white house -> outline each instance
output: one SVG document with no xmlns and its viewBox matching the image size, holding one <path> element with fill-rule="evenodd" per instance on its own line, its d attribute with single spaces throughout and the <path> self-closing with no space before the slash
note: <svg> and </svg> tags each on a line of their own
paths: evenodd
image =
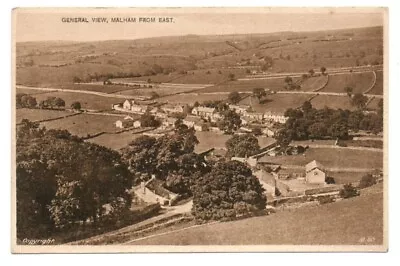
<svg viewBox="0 0 400 266">
<path fill-rule="evenodd" d="M 132 120 L 118 120 L 115 122 L 115 126 L 118 128 L 122 128 L 120 129 L 132 127 L 133 125 L 134 124 Z"/>
<path fill-rule="evenodd" d="M 199 106 L 193 108 L 191 113 L 194 115 L 204 117 L 210 117 L 210 118 L 216 113 L 216 109 L 214 108 Z"/>
<path fill-rule="evenodd" d="M 165 112 L 169 114 L 172 113 L 183 113 L 184 111 L 184 107 L 180 105 L 165 105 L 160 108 Z"/>
<path fill-rule="evenodd" d="M 141 123 L 140 120 L 138 120 L 134 122 L 133 125 L 134 128 L 140 128 L 141 127 Z"/>
<path fill-rule="evenodd" d="M 249 119 L 259 121 L 263 120 L 264 116 L 264 114 L 263 113 L 253 112 L 247 112 L 247 111 L 241 114 L 245 117 L 251 118 Z"/>
<path fill-rule="evenodd" d="M 268 121 L 271 121 L 279 123 L 287 123 L 285 122 L 289 119 L 288 118 L 281 114 L 278 114 L 270 112 L 266 112 L 264 115 L 264 119 Z"/>
<path fill-rule="evenodd" d="M 228 107 L 230 108 L 228 109 L 235 110 L 235 112 L 239 114 L 243 114 L 246 113 L 249 107 L 250 106 L 244 105 L 234 105 L 230 104 Z"/>
<path fill-rule="evenodd" d="M 316 184 L 325 184 L 326 174 L 326 173 L 322 165 L 318 162 L 314 160 L 313 160 L 305 166 L 306 176 L 306 181 L 307 183 Z"/>
</svg>

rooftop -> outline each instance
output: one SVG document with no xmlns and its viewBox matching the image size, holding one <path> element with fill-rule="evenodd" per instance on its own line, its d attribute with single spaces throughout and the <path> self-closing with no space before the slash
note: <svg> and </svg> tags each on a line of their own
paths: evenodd
<svg viewBox="0 0 400 266">
<path fill-rule="evenodd" d="M 305 166 L 306 172 L 312 171 L 313 169 L 317 168 L 322 170 L 323 169 L 324 169 L 323 165 L 318 162 L 315 160 L 312 161 Z"/>
</svg>

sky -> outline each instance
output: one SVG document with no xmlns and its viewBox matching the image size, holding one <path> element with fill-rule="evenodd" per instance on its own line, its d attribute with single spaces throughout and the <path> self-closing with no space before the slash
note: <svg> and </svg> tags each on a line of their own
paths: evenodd
<svg viewBox="0 0 400 266">
<path fill-rule="evenodd" d="M 108 40 L 133 39 L 162 36 L 172 36 L 192 34 L 205 35 L 263 33 L 286 31 L 310 31 L 377 26 L 382 26 L 384 22 L 384 14 L 382 9 L 365 8 L 350 9 L 325 8 L 321 9 L 306 8 L 302 9 L 296 8 L 263 8 L 233 8 L 229 9 L 203 8 L 181 9 L 177 8 L 161 9 L 103 9 L 42 9 L 18 9 L 14 11 L 14 30 L 17 42 L 28 41 L 62 40 L 67 41 L 85 41 Z M 63 18 L 78 18 L 76 17 L 86 18 L 90 23 L 70 23 L 62 22 Z M 116 23 L 111 22 L 111 18 L 122 17 L 136 18 L 137 22 Z M 102 17 L 107 19 L 108 23 L 93 23 L 91 18 Z M 139 17 L 146 18 L 155 17 L 157 22 L 139 22 Z M 174 18 L 172 23 L 160 23 L 158 18 L 167 18 Z"/>
</svg>

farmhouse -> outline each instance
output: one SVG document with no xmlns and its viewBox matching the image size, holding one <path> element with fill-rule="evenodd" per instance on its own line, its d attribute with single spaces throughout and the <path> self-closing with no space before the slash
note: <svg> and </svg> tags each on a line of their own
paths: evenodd
<svg viewBox="0 0 400 266">
<path fill-rule="evenodd" d="M 122 120 L 118 120 L 115 122 L 115 126 L 118 128 L 122 128 L 120 129 L 132 127 L 134 124 L 135 123 L 131 120 L 126 120 L 120 121 Z"/>
<path fill-rule="evenodd" d="M 177 121 L 177 119 L 172 117 L 167 117 L 164 121 L 163 119 L 162 125 L 165 127 L 169 127 L 174 126 L 176 121 Z"/>
<path fill-rule="evenodd" d="M 271 121 L 279 123 L 286 123 L 288 117 L 286 117 L 282 114 L 278 114 L 270 112 L 266 112 L 264 115 L 264 119 L 268 121 Z"/>
<path fill-rule="evenodd" d="M 194 116 L 188 116 L 182 121 L 184 125 L 185 125 L 189 128 L 193 128 L 197 131 L 203 131 L 207 130 L 205 128 L 204 122 L 201 118 Z"/>
<path fill-rule="evenodd" d="M 130 111 L 134 113 L 141 114 L 145 113 L 147 111 L 148 107 L 147 105 L 142 105 L 136 104 L 134 100 L 125 100 L 125 101 L 122 106 L 124 110 Z"/>
<path fill-rule="evenodd" d="M 316 184 L 325 184 L 326 173 L 322 165 L 318 162 L 314 160 L 313 160 L 305 166 L 306 177 L 306 181 L 307 183 Z"/>
<path fill-rule="evenodd" d="M 165 105 L 160 108 L 164 111 L 164 112 L 168 114 L 175 113 L 183 113 L 184 111 L 184 107 L 180 105 Z"/>
<path fill-rule="evenodd" d="M 245 111 L 242 115 L 245 117 L 247 117 L 252 120 L 259 121 L 263 120 L 264 116 L 264 114 L 262 113 L 253 112 L 249 112 Z"/>
<path fill-rule="evenodd" d="M 232 104 L 228 106 L 230 108 L 228 109 L 235 110 L 235 112 L 239 114 L 243 114 L 246 113 L 249 107 L 250 106 L 244 105 L 232 105 Z"/>
<path fill-rule="evenodd" d="M 215 108 L 212 108 L 200 106 L 199 107 L 195 107 L 193 108 L 191 113 L 196 116 L 206 117 L 210 117 L 210 118 L 215 114 L 216 110 Z"/>
</svg>

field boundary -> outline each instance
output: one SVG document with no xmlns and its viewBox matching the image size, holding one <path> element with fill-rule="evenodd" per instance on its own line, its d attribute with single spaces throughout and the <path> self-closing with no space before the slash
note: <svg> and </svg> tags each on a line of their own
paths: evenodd
<svg viewBox="0 0 400 266">
<path fill-rule="evenodd" d="M 367 94 L 373 89 L 376 84 L 377 78 L 376 71 L 372 71 L 372 72 L 374 76 L 373 82 L 371 86 L 365 91 L 364 90 L 363 94 Z"/>
<path fill-rule="evenodd" d="M 46 119 L 40 120 L 36 120 L 31 122 L 40 123 L 45 122 L 58 120 L 74 116 L 82 114 L 83 113 L 75 113 L 71 114 L 59 117 Z M 19 125 L 22 125 L 22 122 L 18 123 L 16 123 L 17 127 Z M 64 110 L 58 110 L 61 111 L 66 111 Z M 44 110 L 42 109 L 37 109 L 39 110 Z M 38 108 L 34 108 L 36 109 Z"/>
<path fill-rule="evenodd" d="M 327 74 L 326 77 L 327 77 L 326 81 L 323 85 L 313 91 L 316 92 L 321 91 L 323 89 L 328 85 L 329 81 L 329 74 Z"/>
</svg>

